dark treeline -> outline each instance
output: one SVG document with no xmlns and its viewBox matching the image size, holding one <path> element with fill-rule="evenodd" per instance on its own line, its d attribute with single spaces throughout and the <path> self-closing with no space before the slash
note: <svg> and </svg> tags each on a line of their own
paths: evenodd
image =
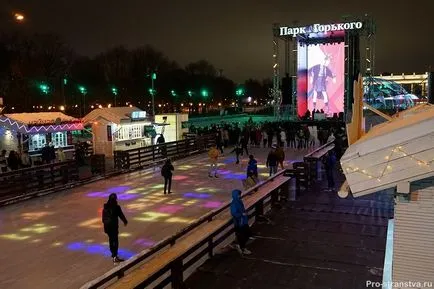
<svg viewBox="0 0 434 289">
<path fill-rule="evenodd" d="M 122 46 L 112 48 L 94 57 L 84 57 L 76 54 L 73 49 L 58 36 L 51 34 L 40 34 L 29 36 L 14 34 L 2 34 L 0 38 L 0 96 L 3 97 L 6 110 L 10 112 L 13 106 L 15 112 L 37 110 L 33 106 L 59 106 L 66 103 L 67 111 L 76 106 L 81 106 L 84 101 L 79 86 L 84 87 L 86 91 L 85 103 L 88 111 L 91 104 L 114 105 L 115 97 L 113 87 L 117 91 L 116 102 L 118 106 L 130 103 L 146 109 L 150 100 L 151 76 L 154 71 L 158 74 L 154 83 L 157 104 L 170 104 L 158 109 L 169 112 L 184 102 L 197 104 L 205 101 L 208 105 L 220 103 L 224 106 L 248 96 L 258 100 L 267 98 L 271 81 L 259 81 L 251 79 L 243 83 L 244 96 L 236 95 L 235 91 L 239 84 L 224 76 L 221 71 L 205 60 L 199 60 L 182 67 L 154 47 L 147 45 L 133 49 L 128 49 Z M 202 93 L 205 89 L 207 93 Z"/>
</svg>

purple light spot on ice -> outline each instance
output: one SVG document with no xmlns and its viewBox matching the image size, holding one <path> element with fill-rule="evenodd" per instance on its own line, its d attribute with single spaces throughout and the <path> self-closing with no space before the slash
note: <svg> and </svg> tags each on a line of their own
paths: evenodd
<svg viewBox="0 0 434 289">
<path fill-rule="evenodd" d="M 77 242 L 73 243 L 72 243 L 67 246 L 68 249 L 71 250 L 75 251 L 80 250 L 82 250 L 84 247 L 83 243 Z"/>
<path fill-rule="evenodd" d="M 137 195 L 129 194 L 117 194 L 118 200 L 129 200 L 134 199 L 140 196 Z"/>
<path fill-rule="evenodd" d="M 90 197 L 108 197 L 109 195 L 109 193 L 99 192 L 90 192 L 92 193 L 88 193 L 87 196 Z"/>
<path fill-rule="evenodd" d="M 201 194 L 195 193 L 186 193 L 185 192 L 184 197 L 189 198 L 205 199 L 211 197 L 211 195 L 210 194 L 200 193 Z"/>
<path fill-rule="evenodd" d="M 131 189 L 130 188 L 129 186 L 116 186 L 118 187 L 113 187 L 108 189 L 107 192 L 110 193 L 122 193 Z"/>
<path fill-rule="evenodd" d="M 174 214 L 181 210 L 185 209 L 184 208 L 183 206 L 175 205 L 168 205 L 157 208 L 157 211 L 163 213 L 167 213 Z"/>
<path fill-rule="evenodd" d="M 222 206 L 222 202 L 214 201 L 209 201 L 205 202 L 202 206 L 202 207 L 207 208 L 218 208 Z"/>
</svg>

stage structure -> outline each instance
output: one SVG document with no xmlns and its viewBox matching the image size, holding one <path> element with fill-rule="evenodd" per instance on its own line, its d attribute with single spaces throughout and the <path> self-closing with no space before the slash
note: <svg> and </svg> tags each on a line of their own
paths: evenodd
<svg viewBox="0 0 434 289">
<path fill-rule="evenodd" d="M 307 110 L 323 110 L 330 116 L 334 114 L 344 113 L 345 120 L 351 119 L 351 108 L 353 101 L 353 82 L 357 79 L 358 75 L 369 76 L 373 75 L 375 64 L 375 27 L 373 19 L 366 14 L 363 18 L 344 17 L 341 22 L 328 24 L 317 24 L 302 26 L 295 22 L 290 26 L 273 25 L 273 86 L 271 93 L 273 99 L 275 118 L 290 118 L 294 119 L 305 114 Z"/>
</svg>

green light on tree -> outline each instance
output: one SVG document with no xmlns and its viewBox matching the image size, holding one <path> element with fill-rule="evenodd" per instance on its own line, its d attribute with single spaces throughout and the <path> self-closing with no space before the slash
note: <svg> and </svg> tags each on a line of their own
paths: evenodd
<svg viewBox="0 0 434 289">
<path fill-rule="evenodd" d="M 66 85 L 67 85 L 68 81 L 69 80 L 65 77 L 64 79 L 63 77 L 63 84 Z"/>
<path fill-rule="evenodd" d="M 154 81 L 155 80 L 157 79 L 157 75 L 154 71 L 151 75 L 151 77 Z"/>
<path fill-rule="evenodd" d="M 187 90 L 189 91 L 187 92 L 190 98 L 191 97 L 193 96 L 193 92 L 191 90 Z"/>
<path fill-rule="evenodd" d="M 156 92 L 156 90 L 151 88 L 149 88 L 148 91 L 150 95 L 154 95 Z"/>
<path fill-rule="evenodd" d="M 171 90 L 171 94 L 174 98 L 175 96 L 176 98 L 177 94 L 175 90 Z"/>
</svg>

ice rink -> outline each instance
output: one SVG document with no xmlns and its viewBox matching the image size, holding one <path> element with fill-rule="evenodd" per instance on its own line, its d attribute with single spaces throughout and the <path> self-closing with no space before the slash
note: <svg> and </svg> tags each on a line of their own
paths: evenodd
<svg viewBox="0 0 434 289">
<path fill-rule="evenodd" d="M 77 288 L 94 278 L 113 268 L 106 236 L 102 228 L 101 217 L 102 207 L 110 193 L 117 193 L 119 201 L 129 222 L 128 227 L 120 226 L 120 246 L 119 255 L 124 258 L 128 258 L 176 232 L 205 213 L 219 207 L 230 200 L 230 191 L 236 188 L 241 188 L 248 159 L 245 155 L 240 164 L 235 164 L 235 156 L 227 151 L 219 160 L 219 178 L 208 178 L 208 156 L 204 154 L 174 162 L 175 169 L 172 188 L 173 194 L 163 196 L 163 184 L 159 169 L 152 169 L 121 175 L 65 191 L 0 208 L 0 245 L 1 249 L 0 288 L 17 289 L 42 289 Z M 256 149 L 251 150 L 258 161 L 260 178 L 264 179 L 269 175 L 264 164 L 268 149 Z M 286 154 L 286 164 L 300 160 L 306 151 L 295 151 L 287 149 Z"/>
</svg>

